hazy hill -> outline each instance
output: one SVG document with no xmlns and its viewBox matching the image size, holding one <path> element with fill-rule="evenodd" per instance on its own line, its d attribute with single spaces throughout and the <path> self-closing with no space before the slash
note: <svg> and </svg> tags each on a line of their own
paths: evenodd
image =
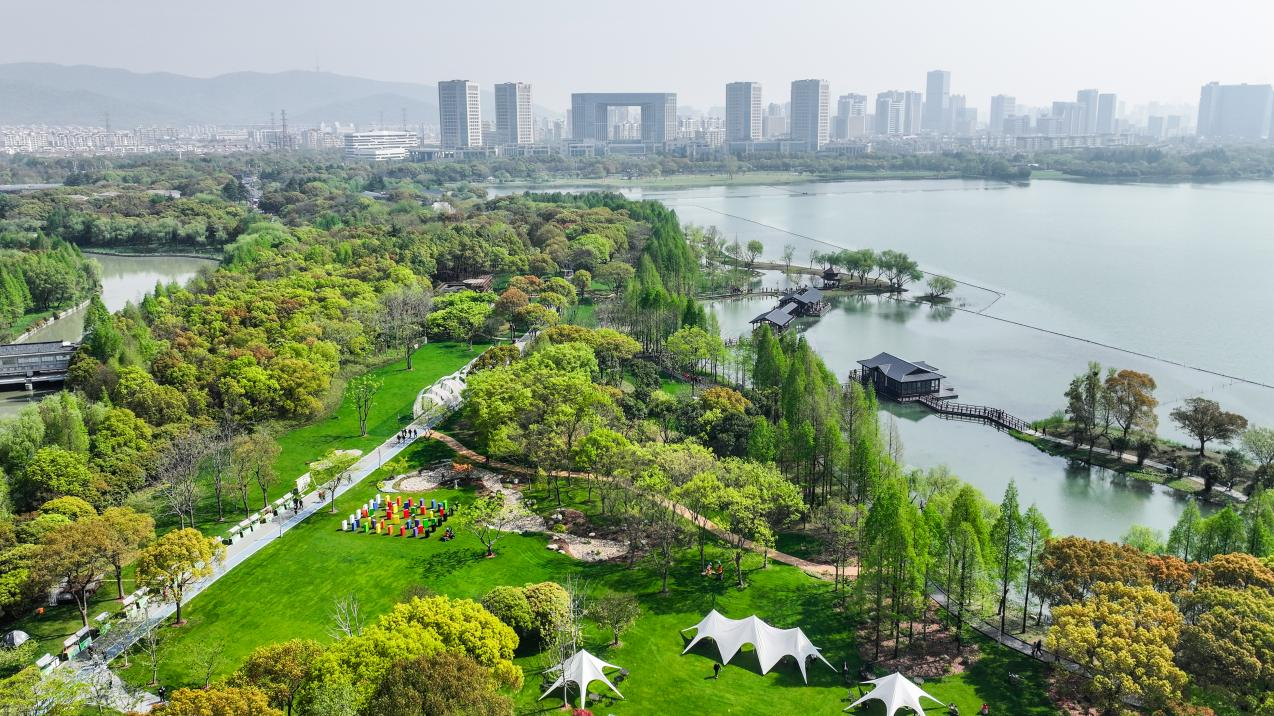
<svg viewBox="0 0 1274 716">
<path fill-rule="evenodd" d="M 387 125 L 395 127 L 401 123 L 402 108 L 406 108 L 409 127 L 437 123 L 436 85 L 389 82 L 311 71 L 291 71 L 276 73 L 237 72 L 210 78 L 198 78 L 168 73 L 136 73 L 125 70 L 80 65 L 72 66 L 44 63 L 0 64 L 0 124 L 102 124 L 104 113 L 109 112 L 113 127 L 129 127 L 137 125 L 207 122 L 223 124 L 266 124 L 271 113 L 286 108 L 291 125 L 302 128 L 326 120 L 367 124 L 377 122 L 382 114 Z M 483 88 L 483 117 L 492 117 L 494 101 L 489 88 Z"/>
</svg>

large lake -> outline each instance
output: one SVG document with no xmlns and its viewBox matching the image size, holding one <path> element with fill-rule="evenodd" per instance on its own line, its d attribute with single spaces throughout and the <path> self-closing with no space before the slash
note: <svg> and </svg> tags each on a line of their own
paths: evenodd
<svg viewBox="0 0 1274 716">
<path fill-rule="evenodd" d="M 137 303 L 159 283 L 175 282 L 183 284 L 194 276 L 201 268 L 217 266 L 216 260 L 189 257 L 157 256 L 134 256 L 95 254 L 91 256 L 101 265 L 102 299 L 108 310 L 117 311 L 131 302 Z M 66 316 L 39 329 L 25 340 L 29 342 L 79 340 L 83 332 L 84 310 Z M 26 392 L 21 390 L 0 391 L 0 418 L 12 415 L 33 400 L 37 400 L 51 391 Z"/>
<path fill-rule="evenodd" d="M 1274 268 L 1274 184 L 1253 182 L 1206 185 L 1104 185 L 1043 180 L 1019 187 L 993 182 L 956 180 L 812 183 L 803 185 L 630 192 L 637 197 L 661 200 L 676 210 L 683 222 L 717 226 L 731 239 L 762 241 L 767 259 L 778 260 L 786 243 L 796 246 L 797 262 L 808 263 L 809 251 L 865 247 L 906 251 L 926 269 L 964 281 L 954 311 L 875 297 L 840 297 L 821 319 L 804 319 L 799 327 L 836 373 L 843 376 L 861 359 L 886 351 L 938 365 L 965 402 L 997 406 L 1029 420 L 1044 417 L 1062 406 L 1066 383 L 1090 361 L 1150 372 L 1159 383 L 1161 434 L 1184 441 L 1167 416 L 1185 397 L 1204 395 L 1260 424 L 1274 425 L 1274 334 L 1269 328 L 1270 270 Z M 1185 504 L 1182 496 L 1168 489 L 1128 480 L 1107 471 L 1070 465 L 984 426 L 943 420 L 917 409 L 894 408 L 908 464 L 925 467 L 944 463 L 997 501 L 1010 477 L 1018 482 L 1025 503 L 1036 502 L 1059 532 L 1115 540 L 1134 522 L 1167 532 Z M 714 304 L 725 334 L 737 334 L 773 300 L 737 300 Z M 764 281 L 770 286 L 785 279 L 771 274 Z"/>
</svg>

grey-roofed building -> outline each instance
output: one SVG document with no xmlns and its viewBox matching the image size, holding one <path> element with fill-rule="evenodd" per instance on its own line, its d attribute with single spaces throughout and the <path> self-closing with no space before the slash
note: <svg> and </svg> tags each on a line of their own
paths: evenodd
<svg viewBox="0 0 1274 716">
<path fill-rule="evenodd" d="M 762 324 L 769 324 L 773 330 L 782 331 L 796 318 L 796 312 L 797 305 L 794 303 L 786 303 L 756 317 L 750 321 L 751 325 L 758 326 Z"/>
<path fill-rule="evenodd" d="M 941 381 L 945 376 L 938 373 L 936 368 L 922 361 L 911 362 L 883 352 L 871 358 L 857 361 L 862 368 L 861 375 L 864 383 L 870 382 L 877 394 L 901 401 L 916 400 L 922 396 L 936 394 L 941 391 Z"/>
<path fill-rule="evenodd" d="M 818 315 L 822 311 L 824 297 L 822 292 L 818 289 L 813 287 L 806 287 L 799 290 L 785 293 L 780 301 L 780 306 L 794 304 L 798 315 Z"/>
<path fill-rule="evenodd" d="M 71 358 L 78 347 L 78 343 L 59 341 L 46 342 L 20 343 L 0 345 L 0 384 L 28 384 L 34 382 L 59 381 L 63 379 Z"/>
</svg>

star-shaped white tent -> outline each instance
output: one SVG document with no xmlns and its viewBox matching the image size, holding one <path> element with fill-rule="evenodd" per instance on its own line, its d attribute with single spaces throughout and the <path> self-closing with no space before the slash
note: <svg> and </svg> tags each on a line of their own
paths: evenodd
<svg viewBox="0 0 1274 716">
<path fill-rule="evenodd" d="M 703 638 L 711 638 L 718 646 L 722 664 L 727 663 L 734 657 L 744 644 L 752 643 L 759 659 L 762 674 L 766 673 L 785 656 L 790 655 L 795 659 L 804 680 L 808 682 L 805 665 L 808 657 L 816 657 L 835 670 L 799 628 L 781 629 L 771 626 L 754 615 L 742 620 L 731 619 L 722 615 L 714 609 L 696 625 L 685 630 L 695 629 L 697 633 L 683 651 L 684 655 Z"/>
<path fill-rule="evenodd" d="M 557 679 L 539 699 L 544 698 L 567 682 L 574 682 L 580 690 L 580 708 L 584 708 L 588 685 L 593 681 L 602 681 L 617 695 L 622 699 L 622 695 L 604 674 L 604 668 L 617 669 L 621 667 L 605 662 L 595 657 L 585 650 L 581 650 L 562 663 L 549 669 L 550 673 L 556 671 L 562 672 Z"/>
<path fill-rule="evenodd" d="M 895 673 L 884 677 L 863 682 L 874 685 L 874 689 L 843 710 L 847 711 L 868 700 L 875 699 L 884 702 L 886 716 L 893 716 L 901 708 L 908 708 L 917 714 L 924 714 L 923 708 L 920 703 L 922 696 L 942 705 L 942 702 L 926 693 L 918 686 L 896 671 Z"/>
</svg>

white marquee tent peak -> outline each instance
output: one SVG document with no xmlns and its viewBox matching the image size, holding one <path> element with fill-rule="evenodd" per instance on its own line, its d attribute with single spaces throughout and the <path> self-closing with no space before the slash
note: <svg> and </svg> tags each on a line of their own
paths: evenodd
<svg viewBox="0 0 1274 716">
<path fill-rule="evenodd" d="M 683 630 L 695 629 L 697 633 L 683 651 L 683 655 L 704 638 L 710 638 L 716 643 L 723 664 L 728 663 L 745 644 L 751 643 L 756 651 L 762 672 L 767 673 L 785 656 L 791 655 L 796 661 L 803 678 L 807 684 L 806 662 L 809 657 L 816 657 L 835 671 L 834 667 L 827 661 L 799 628 L 781 629 L 771 626 L 754 615 L 742 620 L 729 619 L 713 609 L 696 625 Z"/>
<path fill-rule="evenodd" d="M 548 672 L 561 671 L 557 679 L 540 698 L 541 700 L 567 682 L 574 682 L 580 690 L 580 708 L 584 708 L 589 684 L 593 681 L 600 681 L 604 683 L 620 698 L 625 698 L 604 674 L 604 668 L 618 669 L 618 666 L 602 661 L 585 650 L 580 650 L 564 662 L 551 668 Z"/>
<path fill-rule="evenodd" d="M 942 702 L 926 693 L 918 686 L 900 673 L 896 672 L 887 676 L 862 683 L 874 684 L 874 689 L 843 710 L 848 711 L 868 700 L 875 699 L 884 702 L 886 716 L 893 716 L 899 709 L 907 708 L 918 714 L 924 713 L 920 700 L 923 696 L 942 705 Z"/>
</svg>

